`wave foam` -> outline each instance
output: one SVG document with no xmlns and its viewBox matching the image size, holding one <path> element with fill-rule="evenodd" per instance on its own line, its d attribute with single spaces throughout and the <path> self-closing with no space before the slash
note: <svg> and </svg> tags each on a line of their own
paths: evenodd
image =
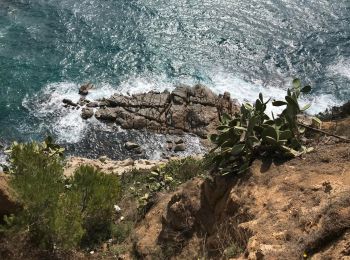
<svg viewBox="0 0 350 260">
<path fill-rule="evenodd" d="M 78 84 L 67 82 L 62 82 L 60 83 L 55 83 L 47 85 L 44 89 L 33 97 L 26 97 L 23 101 L 23 106 L 27 108 L 33 115 L 45 121 L 56 136 L 59 142 L 76 143 L 80 141 L 88 127 L 89 123 L 100 124 L 96 119 L 84 120 L 81 117 L 81 113 L 80 109 L 64 108 L 62 102 L 63 99 L 69 99 L 74 102 L 78 102 L 80 98 L 78 91 Z M 90 91 L 89 98 L 92 99 L 96 99 L 112 95 L 116 91 L 109 84 L 103 84 Z"/>
<path fill-rule="evenodd" d="M 346 60 L 342 58 L 340 60 L 333 64 L 328 67 L 329 72 L 330 72 L 333 74 L 337 74 L 339 75 L 347 78 L 350 79 L 350 60 Z"/>
<path fill-rule="evenodd" d="M 212 82 L 212 89 L 217 93 L 222 93 L 226 91 L 230 92 L 231 96 L 236 99 L 241 103 L 246 102 L 254 103 L 257 98 L 259 93 L 262 93 L 266 100 L 270 98 L 278 100 L 284 100 L 286 94 L 287 86 L 284 88 L 279 88 L 272 86 L 264 86 L 257 84 L 249 83 L 231 74 L 227 73 L 220 72 L 216 72 L 211 76 Z M 305 105 L 311 102 L 311 107 L 307 112 L 310 114 L 316 114 L 324 111 L 328 108 L 336 105 L 342 103 L 332 95 L 326 94 L 320 94 L 318 95 L 309 95 L 301 98 L 300 101 L 301 105 Z M 267 109 L 268 113 L 272 112 L 277 113 L 281 111 L 280 108 L 274 107 L 269 102 Z"/>
</svg>

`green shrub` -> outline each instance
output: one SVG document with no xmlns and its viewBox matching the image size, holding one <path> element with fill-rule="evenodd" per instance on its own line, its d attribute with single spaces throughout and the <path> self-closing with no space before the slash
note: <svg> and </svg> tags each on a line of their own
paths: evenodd
<svg viewBox="0 0 350 260">
<path fill-rule="evenodd" d="M 77 169 L 71 182 L 71 192 L 79 194 L 81 199 L 79 205 L 79 206 L 83 215 L 83 226 L 86 233 L 83 238 L 82 245 L 91 245 L 102 241 L 111 237 L 112 233 L 112 229 L 114 212 L 114 206 L 119 198 L 120 196 L 120 186 L 118 177 L 113 175 L 107 175 L 90 166 L 82 166 Z"/>
<path fill-rule="evenodd" d="M 46 142 L 42 143 L 37 143 L 33 142 L 26 144 L 14 144 L 9 151 L 11 156 L 11 170 L 12 176 L 10 184 L 13 187 L 20 202 L 23 206 L 23 210 L 16 219 L 17 224 L 21 223 L 28 228 L 30 237 L 39 245 L 45 248 L 53 248 L 55 230 L 54 219 L 54 212 L 57 207 L 59 197 L 63 190 L 63 168 L 62 159 L 58 153 L 51 153 L 48 149 Z"/>
<path fill-rule="evenodd" d="M 63 173 L 63 165 L 62 148 L 55 145 L 49 137 L 44 143 L 33 142 L 25 144 L 14 143 L 9 151 L 11 164 L 10 171 L 12 177 L 10 183 L 22 205 L 22 210 L 14 216 L 6 220 L 6 230 L 21 230 L 28 234 L 32 242 L 46 250 L 68 250 L 76 248 L 78 245 L 89 246 L 111 237 L 112 232 L 114 205 L 118 200 L 120 189 L 118 177 L 102 173 L 89 166 L 82 166 L 76 170 L 75 175 L 70 179 L 65 179 Z"/>
<path fill-rule="evenodd" d="M 83 221 L 83 217 L 81 213 L 81 210 L 78 206 L 81 199 L 78 193 L 68 192 L 61 195 L 54 213 L 54 231 L 55 243 L 60 249 L 67 250 L 71 249 L 76 248 L 80 245 L 82 239 L 86 232 L 82 225 Z"/>
<path fill-rule="evenodd" d="M 150 170 L 133 170 L 124 174 L 121 179 L 123 197 L 130 197 L 130 199 L 136 199 L 137 208 L 139 209 L 138 217 L 141 217 L 145 214 L 155 201 L 158 192 L 175 190 L 181 184 L 197 176 L 205 176 L 207 173 L 203 161 L 190 157 L 182 159 L 169 161 L 167 164 L 160 165 Z"/>
<path fill-rule="evenodd" d="M 130 235 L 134 226 L 134 222 L 130 221 L 124 221 L 117 224 L 113 225 L 112 232 L 113 237 L 114 237 L 116 242 L 119 243 L 119 244 L 124 242 Z"/>
<path fill-rule="evenodd" d="M 298 102 L 298 99 L 301 93 L 307 93 L 311 91 L 311 86 L 301 87 L 300 80 L 297 79 L 292 82 L 294 86 L 292 90 L 288 89 L 285 101 L 272 101 L 273 106 L 285 106 L 285 108 L 277 118 L 272 113 L 272 118 L 265 113 L 266 108 L 270 100 L 264 101 L 262 93 L 253 105 L 247 103 L 243 104 L 239 113 L 232 118 L 227 115 L 223 116 L 221 124 L 217 129 L 218 133 L 210 136 L 211 141 L 216 144 L 216 148 L 211 151 L 212 165 L 214 169 L 218 169 L 222 174 L 235 173 L 242 173 L 246 171 L 255 157 L 268 154 L 269 156 L 292 157 L 298 156 L 309 151 L 300 141 L 305 129 L 298 124 L 297 116 L 302 113 L 310 107 L 310 105 L 301 108 Z"/>
</svg>

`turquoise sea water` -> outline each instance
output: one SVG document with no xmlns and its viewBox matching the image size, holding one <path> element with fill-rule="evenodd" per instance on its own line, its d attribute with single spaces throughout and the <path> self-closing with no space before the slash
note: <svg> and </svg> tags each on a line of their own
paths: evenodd
<svg viewBox="0 0 350 260">
<path fill-rule="evenodd" d="M 97 86 L 91 97 L 95 98 L 108 96 L 117 91 L 122 93 L 171 88 L 178 82 L 193 84 L 199 82 L 206 84 L 217 92 L 229 91 L 241 101 L 254 99 L 260 91 L 269 96 L 281 97 L 293 77 L 299 77 L 314 87 L 312 94 L 306 99 L 314 104 L 312 112 L 317 112 L 350 99 L 350 2 L 346 0 L 333 1 L 329 0 L 310 1 L 300 0 L 216 0 L 45 0 L 0 0 L 0 139 L 5 140 L 24 140 L 39 139 L 48 134 L 54 135 L 60 142 L 69 145 L 73 152 L 79 153 L 79 148 L 88 142 L 94 151 L 94 142 L 115 130 L 105 128 L 96 121 L 86 122 L 80 119 L 79 112 L 62 110 L 61 101 L 65 97 L 78 100 L 77 87 L 82 83 L 90 81 Z M 96 156 L 102 152 L 97 150 L 91 153 Z M 109 138 L 118 139 L 123 133 Z M 139 136 L 140 141 L 146 137 Z"/>
</svg>

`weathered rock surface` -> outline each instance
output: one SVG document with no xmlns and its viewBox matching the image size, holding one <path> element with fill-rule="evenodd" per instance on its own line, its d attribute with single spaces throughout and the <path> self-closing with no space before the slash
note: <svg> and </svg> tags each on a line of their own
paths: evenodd
<svg viewBox="0 0 350 260">
<path fill-rule="evenodd" d="M 126 142 L 125 144 L 125 148 L 129 150 L 137 149 L 140 148 L 140 145 L 137 144 L 132 142 Z"/>
<path fill-rule="evenodd" d="M 146 129 L 161 133 L 177 134 L 192 133 L 204 138 L 218 125 L 220 117 L 223 113 L 233 114 L 238 110 L 238 106 L 237 102 L 233 101 L 228 93 L 219 96 L 203 85 L 197 85 L 193 87 L 182 85 L 178 85 L 172 93 L 165 91 L 162 93 L 152 91 L 147 93 L 137 94 L 131 96 L 127 96 L 116 94 L 109 98 L 88 103 L 86 107 L 93 107 L 97 108 L 95 115 L 96 119 L 114 122 L 126 129 Z"/>
<path fill-rule="evenodd" d="M 186 147 L 184 143 L 179 143 L 181 144 L 177 144 L 174 148 L 174 152 L 179 152 L 187 150 L 186 149 Z"/>
<path fill-rule="evenodd" d="M 332 108 L 328 110 L 328 109 L 324 112 L 320 113 L 319 116 L 324 120 L 332 120 L 344 118 L 350 116 L 350 99 L 349 101 L 340 106 L 336 107 L 338 106 L 332 107 Z"/>
<path fill-rule="evenodd" d="M 79 94 L 84 96 L 88 95 L 90 89 L 91 90 L 93 87 L 94 86 L 90 83 L 89 83 L 82 85 L 79 89 Z"/>
<path fill-rule="evenodd" d="M 94 112 L 92 108 L 86 107 L 82 109 L 82 113 L 81 115 L 83 119 L 87 119 L 92 117 L 94 114 Z"/>
<path fill-rule="evenodd" d="M 65 105 L 70 106 L 77 107 L 78 105 L 78 104 L 69 99 L 63 99 L 62 101 Z"/>
</svg>

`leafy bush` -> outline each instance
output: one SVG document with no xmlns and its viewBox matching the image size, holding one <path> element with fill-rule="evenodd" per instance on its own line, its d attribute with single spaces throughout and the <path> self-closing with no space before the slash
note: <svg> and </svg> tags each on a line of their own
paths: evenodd
<svg viewBox="0 0 350 260">
<path fill-rule="evenodd" d="M 14 223 L 24 225 L 28 228 L 30 237 L 39 245 L 45 248 L 53 248 L 55 230 L 54 213 L 58 205 L 59 197 L 63 190 L 63 168 L 62 159 L 60 155 L 49 150 L 47 141 L 43 143 L 36 143 L 20 144 L 14 143 L 10 151 L 11 157 L 11 166 L 10 170 L 13 176 L 10 183 L 16 192 L 16 195 L 23 207 L 22 211 Z"/>
<path fill-rule="evenodd" d="M 196 176 L 203 176 L 207 174 L 203 161 L 190 157 L 179 160 L 173 160 L 164 165 L 160 165 L 150 170 L 133 170 L 124 174 L 121 179 L 121 181 L 123 192 L 123 196 L 132 197 L 131 199 L 137 199 L 136 203 L 138 206 L 139 212 L 139 216 L 143 216 L 154 201 L 157 192 L 175 190 L 176 187 Z"/>
<path fill-rule="evenodd" d="M 235 173 L 243 173 L 248 169 L 253 159 L 258 155 L 270 154 L 271 156 L 292 157 L 298 156 L 309 151 L 300 141 L 305 129 L 298 124 L 297 116 L 302 113 L 310 107 L 310 105 L 301 108 L 299 104 L 298 99 L 301 93 L 307 93 L 311 91 L 311 86 L 301 87 L 301 83 L 299 79 L 293 80 L 293 88 L 288 90 L 284 101 L 273 101 L 272 106 L 285 106 L 285 108 L 277 118 L 272 113 L 272 118 L 265 113 L 267 105 L 271 100 L 264 101 L 262 93 L 253 105 L 247 103 L 243 104 L 239 113 L 232 118 L 227 115 L 223 116 L 221 124 L 217 129 L 218 133 L 210 136 L 211 141 L 216 144 L 216 148 L 211 151 L 212 163 L 215 169 L 219 169 L 222 174 Z"/>
<path fill-rule="evenodd" d="M 112 231 L 114 208 L 114 206 L 120 195 L 120 187 L 118 177 L 113 175 L 107 175 L 90 166 L 82 166 L 77 169 L 71 182 L 71 192 L 74 194 L 78 194 L 80 198 L 79 206 L 83 216 L 83 226 L 86 233 L 82 241 L 84 245 L 89 245 L 98 243 L 111 237 Z"/>
<path fill-rule="evenodd" d="M 111 237 L 113 220 L 113 207 L 119 197 L 120 188 L 118 177 L 104 174 L 89 166 L 83 166 L 77 169 L 75 175 L 70 179 L 65 179 L 63 173 L 63 159 L 62 155 L 63 149 L 53 143 L 50 138 L 42 143 L 34 143 L 20 144 L 14 143 L 9 151 L 11 164 L 10 172 L 12 176 L 10 183 L 23 207 L 21 211 L 8 221 L 6 221 L 8 230 L 20 229 L 28 233 L 30 240 L 42 248 L 50 250 L 59 249 L 67 250 L 75 248 L 80 245 L 91 245 Z"/>
</svg>

